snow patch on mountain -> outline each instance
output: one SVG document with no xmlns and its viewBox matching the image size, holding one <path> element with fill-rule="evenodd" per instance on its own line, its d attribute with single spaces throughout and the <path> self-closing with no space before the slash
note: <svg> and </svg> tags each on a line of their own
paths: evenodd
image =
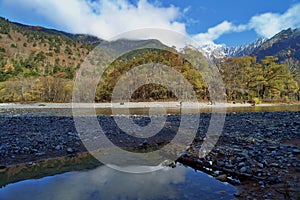
<svg viewBox="0 0 300 200">
<path fill-rule="evenodd" d="M 259 38 L 252 42 L 252 43 L 240 46 L 232 47 L 228 47 L 225 45 L 221 44 L 217 44 L 213 43 L 202 45 L 200 48 L 203 50 L 207 57 L 212 58 L 210 59 L 217 58 L 230 57 L 234 57 L 250 55 L 256 49 L 260 47 L 263 43 L 267 41 L 267 38 Z"/>
</svg>

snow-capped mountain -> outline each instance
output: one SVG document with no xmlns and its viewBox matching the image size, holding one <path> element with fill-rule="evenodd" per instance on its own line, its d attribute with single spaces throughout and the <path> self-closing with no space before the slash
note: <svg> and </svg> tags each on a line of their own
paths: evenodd
<svg viewBox="0 0 300 200">
<path fill-rule="evenodd" d="M 225 49 L 229 48 L 224 45 L 220 44 L 210 43 L 211 44 L 206 44 L 200 47 L 200 49 L 201 49 L 203 53 L 205 53 L 207 57 L 212 59 L 215 58 L 219 58 L 226 57 L 227 55 L 227 50 Z"/>
<path fill-rule="evenodd" d="M 252 42 L 252 43 L 240 46 L 232 47 L 228 47 L 225 45 L 210 43 L 212 44 L 208 44 L 201 46 L 201 48 L 206 54 L 209 58 L 214 58 L 231 57 L 242 56 L 251 55 L 253 51 L 260 47 L 263 43 L 267 41 L 267 39 L 265 38 L 259 38 Z"/>
</svg>

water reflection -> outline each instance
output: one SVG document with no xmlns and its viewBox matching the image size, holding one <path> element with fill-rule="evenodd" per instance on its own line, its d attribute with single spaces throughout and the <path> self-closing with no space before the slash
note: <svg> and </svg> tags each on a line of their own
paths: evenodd
<svg viewBox="0 0 300 200">
<path fill-rule="evenodd" d="M 8 185 L 0 190 L 0 200 L 13 200 L 17 199 L 30 200 L 34 199 L 53 200 L 60 199 L 67 200 L 83 200 L 106 199 L 198 199 L 232 199 L 236 189 L 231 185 L 220 182 L 201 172 L 196 172 L 189 168 L 178 166 L 175 168 L 168 168 L 145 174 L 129 174 L 114 170 L 105 166 L 101 166 L 93 170 L 76 172 L 70 172 L 63 174 L 43 178 L 35 180 L 28 180 Z"/>
</svg>

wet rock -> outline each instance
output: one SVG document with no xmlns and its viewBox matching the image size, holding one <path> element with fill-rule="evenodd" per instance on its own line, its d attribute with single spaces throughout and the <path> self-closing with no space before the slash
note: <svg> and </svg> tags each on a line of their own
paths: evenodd
<svg viewBox="0 0 300 200">
<path fill-rule="evenodd" d="M 246 173 L 247 172 L 247 168 L 246 167 L 242 167 L 241 169 L 240 167 L 240 172 L 242 173 Z"/>
<path fill-rule="evenodd" d="M 273 184 L 282 183 L 282 181 L 281 177 L 269 177 L 268 179 L 267 177 L 267 182 L 272 185 Z"/>
<path fill-rule="evenodd" d="M 246 165 L 244 164 L 246 163 L 242 162 L 237 165 L 240 167 L 244 167 Z"/>
<path fill-rule="evenodd" d="M 149 144 L 147 140 L 144 140 L 142 144 L 142 145 L 147 146 Z"/>
<path fill-rule="evenodd" d="M 45 155 L 45 152 L 38 152 L 33 155 L 37 156 L 40 156 Z"/>
<path fill-rule="evenodd" d="M 27 162 L 26 165 L 29 166 L 33 165 L 35 163 L 31 162 Z"/>
<path fill-rule="evenodd" d="M 260 181 L 258 182 L 260 186 L 261 184 L 261 186 L 266 184 L 263 182 L 265 181 Z"/>
<path fill-rule="evenodd" d="M 241 193 L 236 193 L 235 192 L 234 197 L 241 197 Z"/>
<path fill-rule="evenodd" d="M 257 166 L 261 168 L 265 167 L 264 166 L 262 163 L 258 163 Z"/>
<path fill-rule="evenodd" d="M 233 169 L 234 167 L 235 166 L 229 163 L 225 163 L 225 167 L 229 169 Z"/>
<path fill-rule="evenodd" d="M 222 167 L 226 164 L 222 161 L 219 161 L 218 159 L 217 164 L 218 166 Z"/>
<path fill-rule="evenodd" d="M 300 150 L 299 149 L 295 149 L 291 152 L 296 155 L 300 154 Z"/>
<path fill-rule="evenodd" d="M 277 154 L 277 150 L 276 152 L 275 150 L 271 152 L 271 155 L 274 156 Z"/>
<path fill-rule="evenodd" d="M 271 163 L 270 166 L 273 167 L 278 167 L 281 166 L 277 163 Z"/>
<path fill-rule="evenodd" d="M 278 146 L 268 146 L 267 149 L 271 151 L 278 149 Z"/>
<path fill-rule="evenodd" d="M 268 166 L 268 161 L 267 160 L 263 160 L 262 163 L 263 164 L 266 166 Z"/>
<path fill-rule="evenodd" d="M 191 155 L 192 154 L 186 152 L 182 154 L 182 157 L 190 157 Z"/>
<path fill-rule="evenodd" d="M 216 179 L 220 181 L 225 182 L 227 179 L 227 175 L 225 174 L 223 174 L 216 177 Z"/>
<path fill-rule="evenodd" d="M 73 149 L 70 147 L 69 147 L 66 149 L 67 153 L 72 154 L 70 153 L 74 153 L 74 149 Z"/>
<path fill-rule="evenodd" d="M 164 163 L 163 161 L 161 165 L 163 166 L 175 168 L 176 167 L 176 163 L 173 161 L 169 160 L 165 160 Z"/>
<path fill-rule="evenodd" d="M 57 145 L 55 148 L 55 150 L 61 150 L 62 149 L 61 145 Z"/>
<path fill-rule="evenodd" d="M 6 166 L 2 166 L 1 164 L 0 168 L 0 172 L 4 172 L 7 168 Z"/>
</svg>

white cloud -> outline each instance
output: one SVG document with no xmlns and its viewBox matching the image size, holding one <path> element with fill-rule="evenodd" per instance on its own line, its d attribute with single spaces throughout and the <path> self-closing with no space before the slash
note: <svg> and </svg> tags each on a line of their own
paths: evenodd
<svg viewBox="0 0 300 200">
<path fill-rule="evenodd" d="M 230 22 L 225 21 L 213 27 L 209 28 L 206 33 L 200 33 L 193 36 L 194 39 L 203 45 L 215 43 L 213 41 L 217 39 L 221 36 L 228 33 L 236 32 L 240 32 L 248 30 L 253 30 L 260 36 L 269 38 L 273 36 L 282 30 L 289 28 L 295 28 L 300 26 L 300 3 L 294 5 L 283 14 L 273 13 L 265 13 L 258 15 L 252 17 L 247 24 L 235 25 Z"/>
<path fill-rule="evenodd" d="M 159 28 L 171 30 L 185 34 L 186 34 L 185 24 L 180 22 L 177 20 L 181 15 L 181 10 L 175 6 L 163 7 L 151 4 L 146 0 L 139 0 L 136 5 L 133 4 L 125 0 L 101 0 L 97 1 L 83 0 L 53 0 L 49 1 L 39 0 L 29 0 L 25 1 L 21 0 L 6 0 L 8 4 L 21 5 L 29 10 L 34 10 L 38 16 L 44 16 L 58 28 L 67 31 L 75 33 L 86 33 L 94 35 L 107 40 L 114 36 L 127 31 L 145 28 Z"/>
<path fill-rule="evenodd" d="M 253 16 L 250 21 L 248 25 L 248 29 L 253 29 L 260 35 L 268 38 L 271 37 L 277 33 L 284 29 L 291 28 L 299 27 L 300 25 L 300 4 L 295 4 L 295 5 L 282 14 L 274 13 L 266 13 L 259 15 Z"/>
<path fill-rule="evenodd" d="M 213 41 L 217 39 L 222 35 L 226 33 L 235 32 L 240 32 L 245 30 L 246 28 L 246 26 L 244 25 L 236 26 L 232 24 L 233 23 L 227 21 L 223 21 L 223 22 L 211 28 L 210 27 L 206 33 L 201 33 L 193 36 L 193 38 L 197 41 L 202 45 L 213 43 Z"/>
<path fill-rule="evenodd" d="M 52 23 L 55 28 L 74 33 L 86 33 L 94 35 L 107 40 L 120 34 L 129 31 L 147 28 L 158 28 L 170 30 L 181 33 L 184 35 L 189 35 L 186 31 L 186 24 L 180 20 L 189 11 L 189 7 L 185 8 L 179 8 L 172 5 L 164 7 L 157 1 L 152 4 L 145 0 L 140 0 L 135 4 L 131 3 L 127 0 L 100 0 L 96 1 L 88 0 L 53 0 L 49 1 L 41 0 L 2 0 L 1 4 L 13 8 L 17 7 L 25 13 L 32 15 L 36 17 L 41 17 Z M 248 30 L 254 30 L 259 36 L 270 37 L 282 30 L 290 27 L 292 28 L 300 26 L 300 3 L 294 5 L 284 13 L 264 13 L 251 17 L 248 23 L 238 25 L 226 20 L 215 26 L 208 29 L 207 32 L 193 35 L 192 38 L 203 45 L 212 43 L 223 35 L 234 32 L 240 32 Z M 136 39 L 143 39 L 156 38 L 168 45 L 174 45 L 178 47 L 184 43 L 180 42 L 170 35 L 165 35 L 158 32 L 149 31 L 147 34 L 139 32 Z M 189 23 L 187 18 L 185 23 Z"/>
</svg>

